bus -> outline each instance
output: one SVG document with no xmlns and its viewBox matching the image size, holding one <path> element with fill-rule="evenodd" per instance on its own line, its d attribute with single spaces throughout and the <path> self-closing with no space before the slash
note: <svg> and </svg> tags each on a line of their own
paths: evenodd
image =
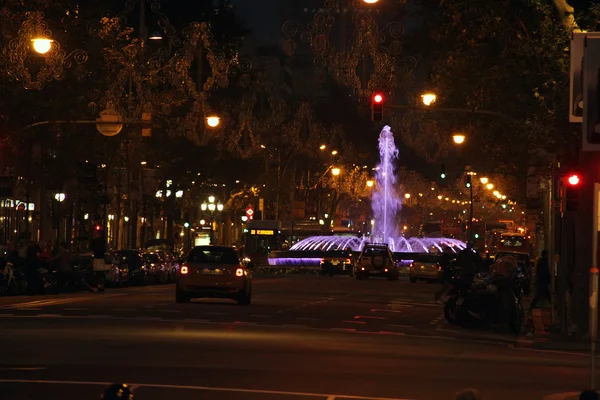
<svg viewBox="0 0 600 400">
<path fill-rule="evenodd" d="M 510 232 L 511 233 L 505 233 L 501 235 L 498 247 L 498 251 L 507 252 L 522 253 L 526 253 L 533 257 L 533 249 L 530 236 L 526 234 Z"/>
<path fill-rule="evenodd" d="M 243 253 L 244 257 L 248 263 L 254 266 L 268 265 L 268 256 L 273 251 L 281 250 L 284 240 L 281 229 L 281 222 L 270 220 L 253 220 L 247 222 L 244 230 L 243 241 Z"/>
</svg>

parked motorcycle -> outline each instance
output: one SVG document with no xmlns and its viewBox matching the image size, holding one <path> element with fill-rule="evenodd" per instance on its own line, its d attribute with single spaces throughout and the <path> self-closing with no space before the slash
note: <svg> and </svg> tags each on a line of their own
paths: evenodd
<svg viewBox="0 0 600 400">
<path fill-rule="evenodd" d="M 521 282 L 519 276 L 507 278 L 505 282 L 498 283 L 500 286 L 499 293 L 493 291 L 489 285 L 482 282 L 472 284 L 470 288 L 462 293 L 456 300 L 455 310 L 455 319 L 463 328 L 469 328 L 490 323 L 507 323 L 509 328 L 516 333 L 520 331 L 524 321 L 524 310 L 521 302 L 522 296 Z"/>
</svg>

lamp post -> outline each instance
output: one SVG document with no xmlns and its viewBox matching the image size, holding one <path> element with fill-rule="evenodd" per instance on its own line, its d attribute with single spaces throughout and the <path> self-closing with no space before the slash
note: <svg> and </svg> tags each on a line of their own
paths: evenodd
<svg viewBox="0 0 600 400">
<path fill-rule="evenodd" d="M 214 196 L 209 196 L 206 201 L 201 204 L 201 210 L 206 212 L 207 211 L 209 212 L 211 217 L 210 222 L 210 244 L 214 244 L 214 216 L 216 212 L 222 212 L 225 206 L 219 202 L 215 203 L 216 200 Z"/>
<path fill-rule="evenodd" d="M 66 198 L 65 193 L 55 193 L 54 198 L 55 202 L 54 213 L 54 218 L 53 218 L 55 233 L 55 245 L 59 243 L 61 238 L 60 231 L 61 223 L 61 207 L 62 203 Z"/>
<path fill-rule="evenodd" d="M 45 19 L 44 12 L 24 12 L 24 19 L 17 34 L 2 50 L 2 55 L 8 60 L 7 73 L 16 80 L 22 82 L 24 89 L 41 90 L 47 84 L 55 80 L 63 79 L 65 70 L 74 66 L 79 68 L 88 61 L 88 55 L 86 51 L 77 49 L 69 53 L 62 49 L 58 41 L 52 39 L 52 33 Z M 38 55 L 42 65 L 37 72 L 31 72 L 28 63 L 32 50 Z"/>
</svg>

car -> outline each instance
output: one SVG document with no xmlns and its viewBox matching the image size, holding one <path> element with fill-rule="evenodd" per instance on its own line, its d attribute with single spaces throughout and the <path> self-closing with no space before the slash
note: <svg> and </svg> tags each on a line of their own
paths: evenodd
<svg viewBox="0 0 600 400">
<path fill-rule="evenodd" d="M 231 299 L 242 305 L 250 305 L 252 295 L 252 274 L 242 263 L 235 248 L 227 246 L 219 246 L 207 245 L 194 247 L 189 253 L 177 274 L 176 293 L 176 303 L 185 303 L 194 298 L 222 298 Z"/>
<path fill-rule="evenodd" d="M 411 283 L 415 283 L 419 280 L 425 280 L 429 282 L 441 282 L 443 273 L 442 262 L 442 257 L 438 254 L 433 254 L 426 253 L 422 254 L 418 254 L 413 257 L 413 261 L 410 265 L 409 272 L 409 279 Z"/>
<path fill-rule="evenodd" d="M 399 271 L 394 260 L 392 253 L 387 244 L 370 243 L 365 245 L 355 265 L 353 273 L 357 280 L 367 279 L 372 276 L 381 277 L 385 277 L 389 280 L 399 280 Z"/>
<path fill-rule="evenodd" d="M 353 268 L 353 263 L 354 255 L 352 251 L 343 250 L 345 251 L 333 251 L 327 252 L 321 260 L 320 266 L 321 268 L 321 276 L 331 276 L 344 274 L 351 275 Z"/>
</svg>

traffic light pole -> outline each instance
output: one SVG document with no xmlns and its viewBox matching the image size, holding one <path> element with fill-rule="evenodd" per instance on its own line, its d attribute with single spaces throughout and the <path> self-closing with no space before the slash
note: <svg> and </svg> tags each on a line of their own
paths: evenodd
<svg viewBox="0 0 600 400">
<path fill-rule="evenodd" d="M 496 111 L 475 109 L 451 108 L 438 107 L 428 106 L 429 107 L 421 106 L 395 105 L 385 105 L 385 109 L 386 108 L 401 110 L 421 111 L 426 112 L 460 113 L 465 114 L 472 114 L 490 116 L 503 119 L 507 121 L 516 124 L 520 122 L 518 120 L 505 114 Z"/>
<path fill-rule="evenodd" d="M 474 213 L 473 194 L 473 183 L 471 183 L 469 189 L 470 206 L 469 221 L 469 234 L 468 247 L 470 248 L 474 247 L 474 243 L 473 222 Z"/>
</svg>

